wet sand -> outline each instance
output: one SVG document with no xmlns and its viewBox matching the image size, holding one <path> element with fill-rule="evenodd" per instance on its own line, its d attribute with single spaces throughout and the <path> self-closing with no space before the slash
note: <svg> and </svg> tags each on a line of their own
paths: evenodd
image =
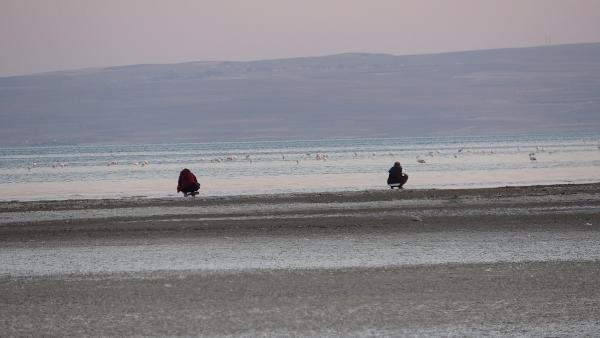
<svg viewBox="0 0 600 338">
<path fill-rule="evenodd" d="M 362 336 L 367 335 L 510 335 L 591 336 L 600 334 L 600 220 L 600 183 L 591 184 L 456 190 L 415 190 L 192 198 L 0 202 L 0 330 L 3 335 L 246 335 Z"/>
</svg>

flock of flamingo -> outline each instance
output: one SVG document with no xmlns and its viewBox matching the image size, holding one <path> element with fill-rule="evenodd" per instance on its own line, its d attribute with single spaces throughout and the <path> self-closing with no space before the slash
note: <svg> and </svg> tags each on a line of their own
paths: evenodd
<svg viewBox="0 0 600 338">
<path fill-rule="evenodd" d="M 316 154 L 307 153 L 300 159 L 296 159 L 295 162 L 299 165 L 301 160 L 308 160 L 312 159 L 316 161 L 329 161 L 329 155 L 321 152 L 314 153 Z M 475 152 L 464 148 L 459 148 L 453 155 L 454 158 L 458 158 L 461 154 L 468 153 L 479 153 L 492 155 L 496 153 L 492 150 Z M 217 157 L 210 160 L 211 163 L 216 163 L 237 161 L 238 157 L 235 155 L 229 155 L 225 157 Z M 442 154 L 439 150 L 435 152 L 431 151 L 424 155 L 416 155 L 416 163 L 425 164 L 428 162 L 422 157 L 429 157 L 433 158 L 436 154 Z M 146 160 L 138 162 L 128 163 L 126 164 L 142 167 L 148 166 L 150 163 Z M 51 165 L 52 168 L 63 168 L 68 166 L 68 164 L 64 162 L 57 162 Z M 535 151 L 528 154 L 529 161 L 537 161 L 537 155 Z M 118 161 L 114 160 L 106 164 L 109 166 L 113 166 L 126 165 Z M 34 168 L 39 168 L 38 162 L 34 162 L 26 167 L 30 171 Z M 245 161 L 252 163 L 254 161 L 249 154 L 244 157 Z M 536 151 L 539 152 L 546 152 L 543 147 L 536 146 Z M 353 158 L 356 159 L 360 157 L 359 153 L 355 152 L 353 154 Z M 284 161 L 287 160 L 286 155 L 282 153 L 280 158 Z M 372 157 L 378 156 L 374 151 L 371 155 Z M 205 161 L 205 158 L 200 158 L 200 161 Z M 394 156 L 392 153 L 387 155 Z M 520 147 L 516 150 L 520 151 Z M 553 153 L 551 151 L 547 153 Z"/>
</svg>

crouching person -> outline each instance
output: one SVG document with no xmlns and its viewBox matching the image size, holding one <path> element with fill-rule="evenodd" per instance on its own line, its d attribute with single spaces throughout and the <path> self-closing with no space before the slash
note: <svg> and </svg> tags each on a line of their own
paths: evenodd
<svg viewBox="0 0 600 338">
<path fill-rule="evenodd" d="M 402 168 L 400 164 L 400 162 L 395 162 L 392 168 L 389 169 L 389 175 L 387 180 L 387 184 L 389 185 L 391 189 L 395 188 L 402 189 L 404 184 L 406 183 L 408 179 L 408 175 L 402 172 Z"/>
<path fill-rule="evenodd" d="M 180 173 L 177 188 L 177 192 L 183 192 L 184 196 L 190 195 L 195 196 L 198 192 L 200 185 L 198 182 L 196 177 L 189 169 L 185 168 Z"/>
</svg>

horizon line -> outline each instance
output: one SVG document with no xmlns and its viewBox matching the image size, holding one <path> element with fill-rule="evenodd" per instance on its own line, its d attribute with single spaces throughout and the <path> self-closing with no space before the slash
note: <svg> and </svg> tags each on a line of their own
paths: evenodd
<svg viewBox="0 0 600 338">
<path fill-rule="evenodd" d="M 58 73 L 80 72 L 84 71 L 103 70 L 114 68 L 120 68 L 140 66 L 155 66 L 178 65 L 202 63 L 250 63 L 270 61 L 292 60 L 301 59 L 321 58 L 348 55 L 375 55 L 397 57 L 422 56 L 456 54 L 474 52 L 521 49 L 544 48 L 558 47 L 563 46 L 586 45 L 593 45 L 600 44 L 600 41 L 592 42 L 565 43 L 553 44 L 543 44 L 515 47 L 484 48 L 478 49 L 455 50 L 439 52 L 423 53 L 393 54 L 389 53 L 352 51 L 329 54 L 317 55 L 297 56 L 274 58 L 269 58 L 246 60 L 225 60 L 197 60 L 166 63 L 135 63 L 115 65 L 99 66 L 94 66 L 78 68 L 69 68 L 29 73 L 25 73 L 10 75 L 0 75 L 0 79 L 46 75 L 50 75 Z"/>
</svg>

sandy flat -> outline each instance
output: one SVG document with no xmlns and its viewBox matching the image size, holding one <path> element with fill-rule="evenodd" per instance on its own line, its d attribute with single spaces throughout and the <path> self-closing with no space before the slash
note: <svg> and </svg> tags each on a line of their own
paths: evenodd
<svg viewBox="0 0 600 338">
<path fill-rule="evenodd" d="M 600 333 L 600 249 L 600 184 L 588 184 L 461 190 L 419 190 L 152 199 L 141 198 L 0 203 L 0 331 L 5 335 L 228 335 L 241 336 L 272 335 L 334 336 L 407 335 L 509 335 L 592 336 Z"/>
</svg>

